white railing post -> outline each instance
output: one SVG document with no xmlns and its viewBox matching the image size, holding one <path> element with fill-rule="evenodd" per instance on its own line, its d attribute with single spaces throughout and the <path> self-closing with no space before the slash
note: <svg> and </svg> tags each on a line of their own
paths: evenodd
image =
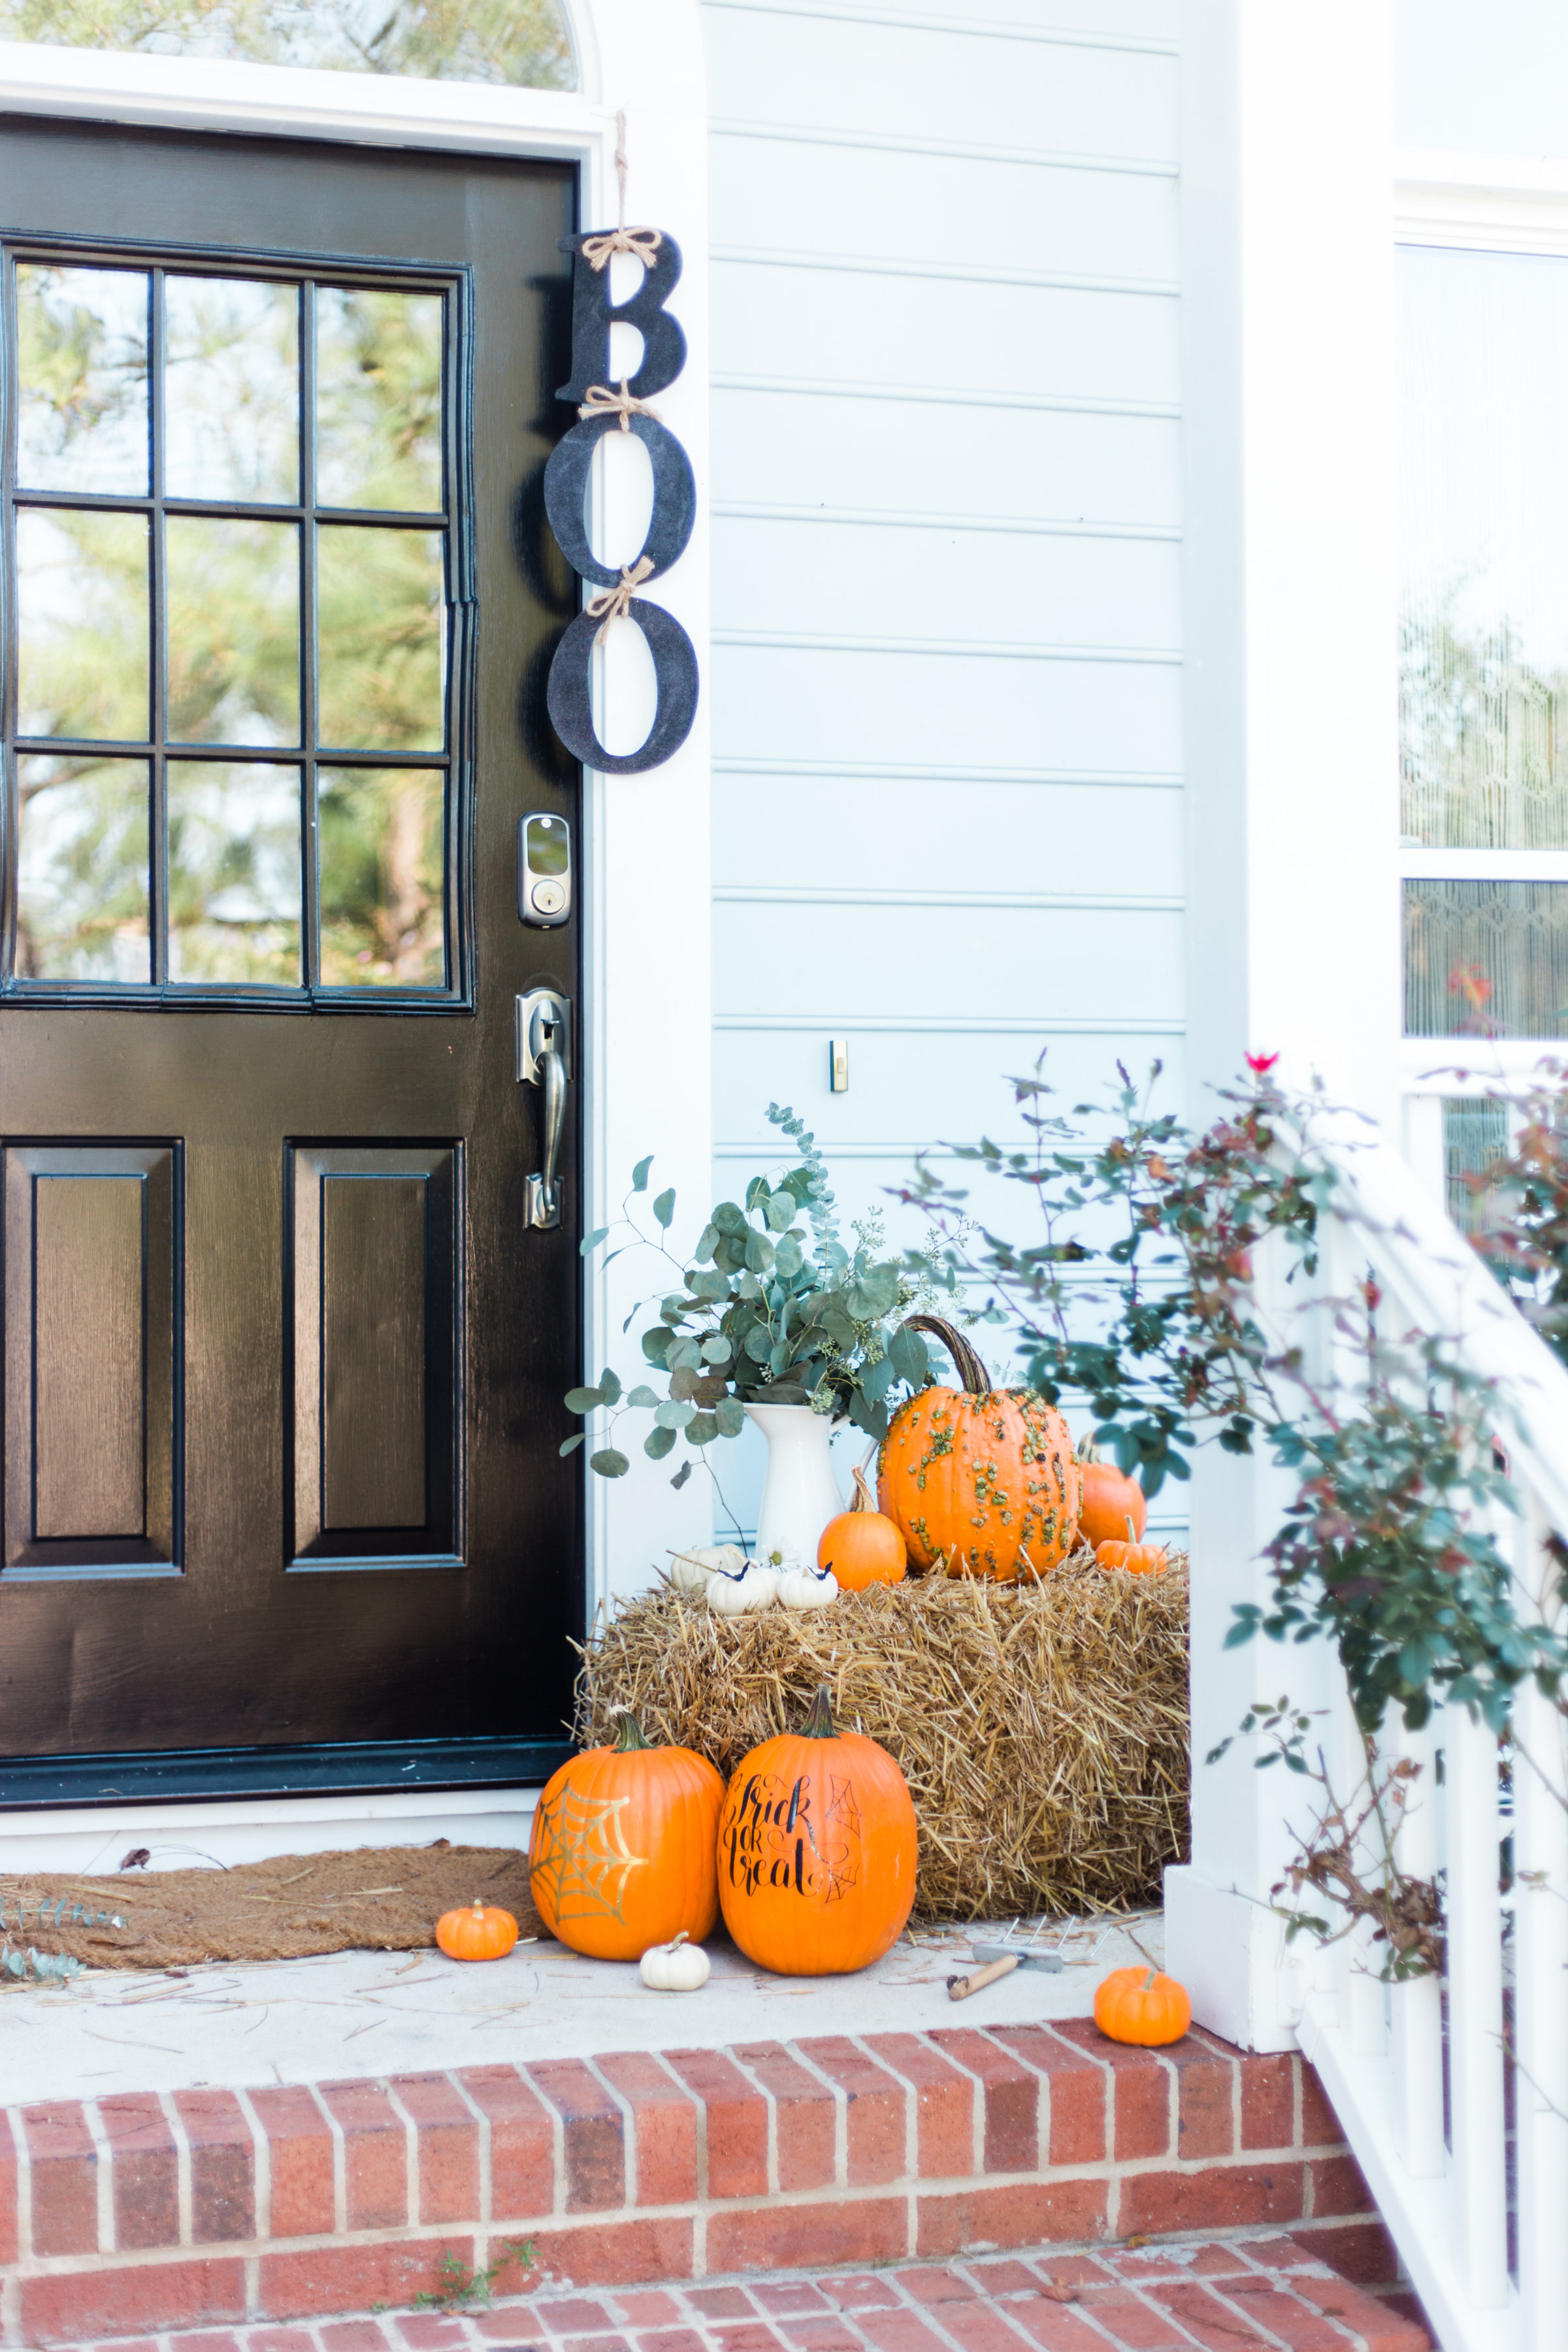
<svg viewBox="0 0 1568 2352">
<path fill-rule="evenodd" d="M 1499 1802 L 1497 1736 L 1458 1706 L 1443 1712 L 1447 1773 L 1447 1881 L 1445 1916 L 1449 1990 L 1449 2055 L 1455 2231 L 1460 2268 L 1471 2305 L 1478 2310 L 1500 2308 L 1508 2299 L 1501 1917 L 1500 1878 L 1501 1828 Z"/>
<path fill-rule="evenodd" d="M 1568 2327 L 1568 1726 L 1559 1706 L 1528 1681 L 1515 1696 L 1514 1851 L 1516 1981 L 1514 2030 L 1520 2274 L 1524 2352 L 1559 2352 Z M 1534 1509 L 1515 1542 L 1523 1601 L 1533 1601 L 1549 1623 L 1560 1618 L 1552 1592 L 1557 1569 L 1542 1545 L 1546 1528 Z"/>
<path fill-rule="evenodd" d="M 1436 1974 L 1427 1973 L 1394 1984 L 1390 1990 L 1394 2138 L 1404 2169 L 1412 2179 L 1440 2179 L 1447 2166 L 1444 2135 L 1441 1985 Z M 1398 1730 L 1394 1737 L 1400 1759 L 1417 1768 L 1408 1784 L 1397 1834 L 1396 1855 L 1401 1874 L 1408 1880 L 1431 1881 L 1436 1875 L 1438 1859 L 1436 1748 L 1430 1723 L 1419 1731 Z"/>
</svg>

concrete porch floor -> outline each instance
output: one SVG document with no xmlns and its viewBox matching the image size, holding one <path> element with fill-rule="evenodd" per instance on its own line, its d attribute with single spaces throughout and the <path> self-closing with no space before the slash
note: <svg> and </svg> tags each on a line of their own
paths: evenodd
<svg viewBox="0 0 1568 2352">
<path fill-rule="evenodd" d="M 67 1985 L 13 1986 L 0 1992 L 0 2079 L 7 2104 L 219 2085 L 233 2089 L 384 2076 L 505 2061 L 588 2057 L 604 2051 L 656 2051 L 674 2044 L 708 2048 L 817 2036 L 926 2032 L 951 2025 L 1010 2026 L 1090 2016 L 1095 1989 L 1108 1969 L 1140 1959 L 1127 1935 L 1113 1929 L 1092 1961 L 1070 1961 L 1058 1975 L 1022 1969 L 958 2005 L 949 1999 L 946 1978 L 966 1968 L 973 1939 L 994 1937 L 998 1928 L 914 1929 L 875 1967 L 856 1976 L 790 1979 L 753 1968 L 721 1933 L 709 1941 L 712 1977 L 694 1996 L 647 1992 L 633 1966 L 586 1960 L 551 1940 L 521 1945 L 502 1962 L 455 1964 L 435 1950 L 407 1955 L 361 1951 L 246 1966 L 215 1964 L 182 1972 L 88 1971 Z M 1131 1923 L 1151 1958 L 1163 1957 L 1163 1918 L 1154 1912 Z"/>
</svg>

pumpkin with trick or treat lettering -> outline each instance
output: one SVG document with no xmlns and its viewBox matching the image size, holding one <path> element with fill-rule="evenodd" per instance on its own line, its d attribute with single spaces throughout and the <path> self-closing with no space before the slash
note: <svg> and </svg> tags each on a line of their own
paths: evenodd
<svg viewBox="0 0 1568 2352">
<path fill-rule="evenodd" d="M 547 1782 L 535 1812 L 530 1851 L 531 1891 L 545 1927 L 569 1948 L 592 1958 L 636 1961 L 654 1944 L 669 1944 L 680 1932 L 698 1944 L 710 1933 L 719 1916 L 715 1833 L 725 1786 L 714 1766 L 689 1748 L 647 1745 L 634 1715 L 624 1715 L 616 1744 L 575 1755 Z"/>
<path fill-rule="evenodd" d="M 951 1575 L 974 1574 L 1011 1582 L 1026 1569 L 1044 1573 L 1068 1556 L 1077 1540 L 1080 1478 L 1067 1423 L 1032 1390 L 994 1391 L 979 1357 L 960 1333 L 936 1318 L 910 1317 L 910 1327 L 933 1332 L 949 1348 L 964 1384 L 963 1391 L 935 1385 L 916 1392 L 896 1412 L 880 1453 L 878 1505 L 902 1534 L 910 1565 L 923 1570 L 941 1562 Z"/>
<path fill-rule="evenodd" d="M 757 1965 L 784 1975 L 826 1975 L 863 1969 L 889 1950 L 909 1919 L 916 1889 L 917 1832 L 913 1802 L 899 1764 L 879 1743 L 862 1735 L 835 1731 L 827 1685 L 822 1685 L 803 1730 L 766 1740 L 745 1758 L 731 1779 L 719 1825 L 719 1891 L 725 1924 L 740 1949 Z"/>
</svg>

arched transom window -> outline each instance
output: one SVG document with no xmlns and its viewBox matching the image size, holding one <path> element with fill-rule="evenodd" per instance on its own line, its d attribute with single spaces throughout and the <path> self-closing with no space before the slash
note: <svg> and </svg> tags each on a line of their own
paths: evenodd
<svg viewBox="0 0 1568 2352">
<path fill-rule="evenodd" d="M 117 52 L 132 51 L 458 81 L 568 89 L 577 88 L 577 73 L 563 0 L 0 0 L 0 39 Z"/>
</svg>

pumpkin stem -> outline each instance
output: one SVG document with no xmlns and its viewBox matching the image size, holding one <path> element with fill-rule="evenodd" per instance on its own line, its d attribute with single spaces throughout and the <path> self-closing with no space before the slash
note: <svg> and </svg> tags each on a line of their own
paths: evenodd
<svg viewBox="0 0 1568 2352">
<path fill-rule="evenodd" d="M 1128 1515 L 1125 1519 L 1128 1534 L 1128 1539 L 1130 1546 L 1134 1546 L 1139 1542 L 1131 1516 Z"/>
<path fill-rule="evenodd" d="M 615 1747 L 615 1753 L 623 1753 L 649 1748 L 652 1744 L 646 1740 L 636 1715 L 630 1709 L 622 1711 L 617 1737 Z"/>
<path fill-rule="evenodd" d="M 920 1314 L 906 1318 L 905 1328 L 928 1332 L 940 1340 L 952 1357 L 964 1388 L 971 1394 L 982 1397 L 991 1392 L 992 1383 L 984 1363 L 967 1339 L 952 1325 L 940 1318 Z"/>
<path fill-rule="evenodd" d="M 854 1493 L 849 1507 L 852 1512 L 876 1512 L 877 1503 L 864 1469 L 857 1465 L 853 1472 Z"/>
<path fill-rule="evenodd" d="M 817 1687 L 810 1716 L 802 1727 L 799 1736 L 809 1738 L 831 1738 L 836 1736 L 831 1713 L 831 1696 L 828 1685 L 825 1682 Z"/>
<path fill-rule="evenodd" d="M 1146 1993 L 1152 1990 L 1158 1971 L 1152 1964 L 1141 1990 Z"/>
</svg>

